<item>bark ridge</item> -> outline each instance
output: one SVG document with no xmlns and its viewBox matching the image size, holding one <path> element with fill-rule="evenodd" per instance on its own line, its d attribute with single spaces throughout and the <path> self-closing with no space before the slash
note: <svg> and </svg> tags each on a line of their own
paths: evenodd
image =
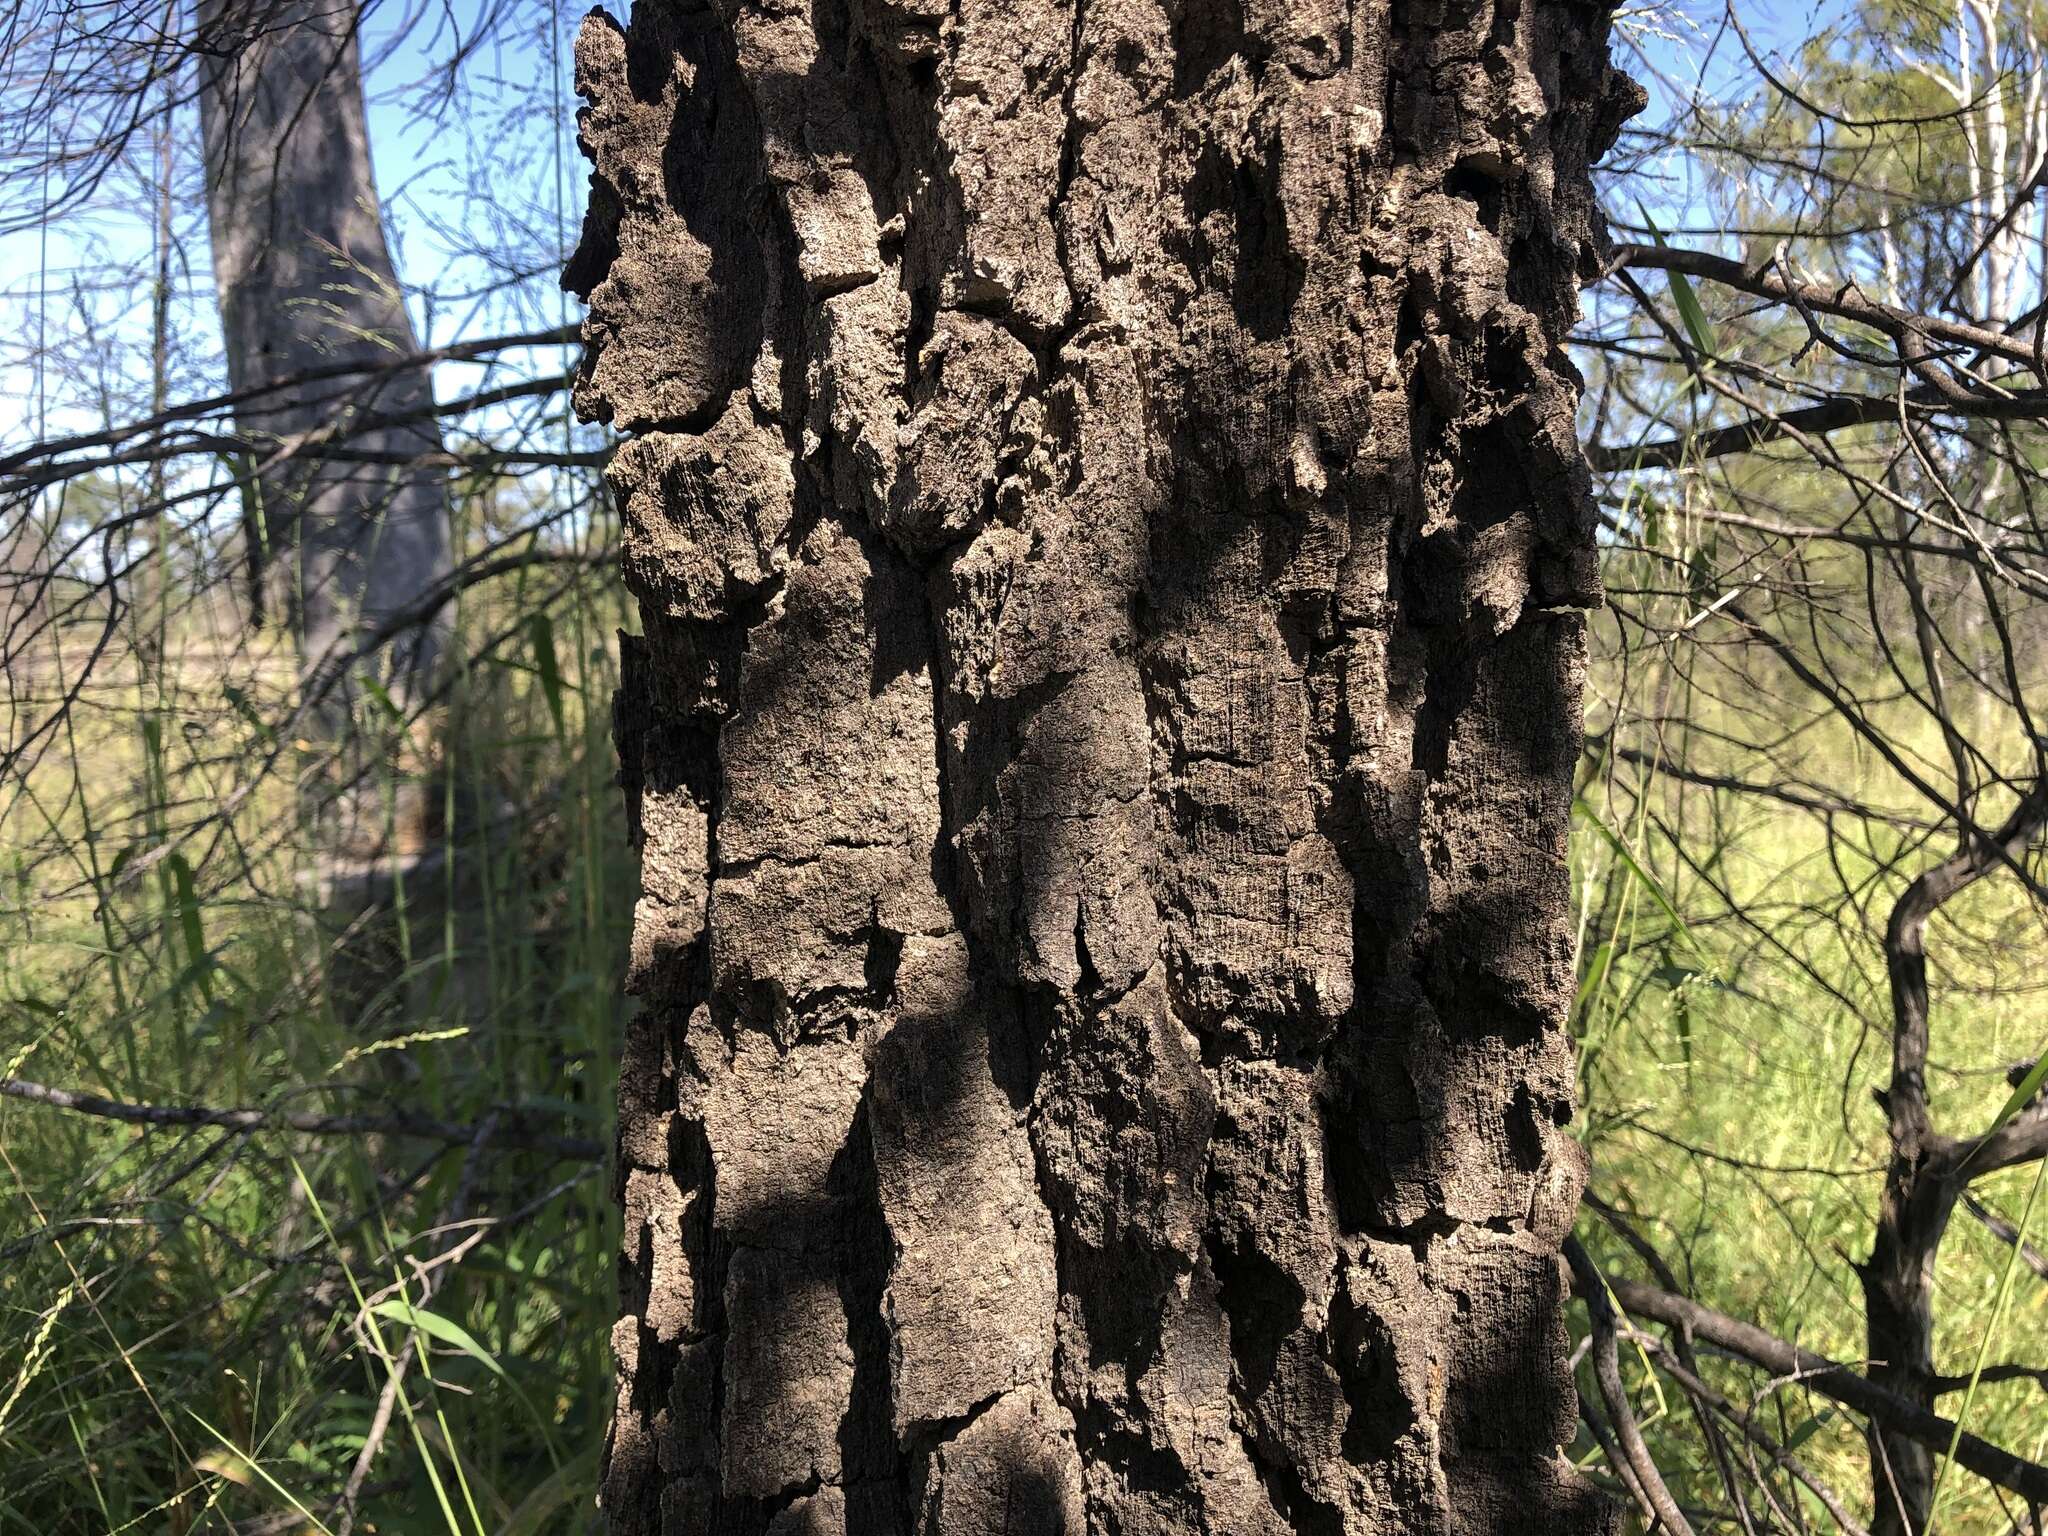
<svg viewBox="0 0 2048 1536">
<path fill-rule="evenodd" d="M 602 1498 L 615 1533 L 1286 1533 L 1606 1531 L 1612 1514 L 1558 1454 L 1574 1430 L 1558 1250 L 1584 1177 L 1574 1141 L 1565 852 L 1586 605 L 1598 601 L 1589 479 L 1573 427 L 1577 382 L 1559 349 L 1600 243 L 1587 172 L 1641 96 L 1608 66 L 1605 8 L 1569 0 L 642 0 L 626 23 L 594 12 L 577 47 L 592 210 L 566 281 L 589 302 L 579 408 L 635 434 L 611 469 L 646 637 L 628 641 L 616 731 L 643 864 L 621 1098 L 619 1397 Z"/>
</svg>

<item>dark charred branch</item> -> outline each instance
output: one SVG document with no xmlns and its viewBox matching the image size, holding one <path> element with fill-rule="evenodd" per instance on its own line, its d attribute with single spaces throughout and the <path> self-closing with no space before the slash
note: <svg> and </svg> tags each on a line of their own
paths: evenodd
<svg viewBox="0 0 2048 1536">
<path fill-rule="evenodd" d="M 1957 1430 L 1954 1422 L 1882 1386 L 1853 1369 L 1790 1343 L 1754 1324 L 1731 1317 L 1663 1289 L 1627 1279 L 1609 1279 L 1616 1299 L 1629 1316 L 1688 1330 L 1696 1340 L 1728 1352 L 1848 1407 L 1933 1455 L 1945 1454 Z M 1980 1477 L 2036 1503 L 2048 1502 L 2048 1466 L 2030 1462 L 1965 1431 L 1957 1441 L 1956 1462 Z"/>
</svg>

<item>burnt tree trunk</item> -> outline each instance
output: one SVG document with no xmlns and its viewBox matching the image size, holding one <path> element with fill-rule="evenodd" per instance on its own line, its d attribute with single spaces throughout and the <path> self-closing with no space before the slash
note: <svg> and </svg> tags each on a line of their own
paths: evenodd
<svg viewBox="0 0 2048 1536">
<path fill-rule="evenodd" d="M 366 670 L 408 711 L 421 699 L 437 659 L 441 636 L 433 614 L 408 622 L 450 570 L 449 510 L 429 372 L 406 358 L 419 351 L 383 231 L 370 157 L 353 0 L 200 0 L 197 45 L 211 245 L 231 385 L 254 394 L 239 411 L 238 427 L 257 443 L 253 482 L 244 488 L 258 614 L 269 608 L 292 627 L 306 688 L 325 692 L 305 731 L 336 759 L 313 793 L 324 855 L 353 867 L 386 851 L 384 787 L 364 788 L 388 744 L 357 739 L 355 679 Z M 399 787 L 399 816 L 417 821 L 428 798 L 416 782 Z M 418 839 L 419 827 L 400 825 L 400 838 Z"/>
<path fill-rule="evenodd" d="M 1874 1232 L 1871 1258 L 1858 1269 L 1865 1300 L 1870 1380 L 1930 1413 L 1939 1409 L 1934 1348 L 1935 1265 L 1940 1245 L 1962 1187 L 1949 1166 L 1929 1164 L 1922 1126 L 1901 1136 L 1897 1115 L 1893 1117 L 1893 1148 Z M 1873 1502 L 1872 1536 L 1914 1536 L 1928 1528 L 1938 1467 L 1935 1453 L 1921 1440 L 1873 1422 L 1869 1430 Z"/>
<path fill-rule="evenodd" d="M 1924 938 L 1926 923 L 1948 893 L 1941 866 L 1914 882 L 1895 905 L 1888 925 L 1886 945 L 1895 1024 L 1893 1073 L 1882 1101 L 1889 1123 L 1891 1151 L 1869 1259 L 1861 1268 L 1871 1380 L 1930 1412 L 1937 1407 L 1934 1347 L 1934 1286 L 1936 1257 L 1962 1186 L 1953 1177 L 1945 1139 L 1935 1132 L 1929 1111 L 1925 1070 L 1929 1044 L 1929 1002 Z M 1931 1510 L 1936 1468 L 1934 1454 L 1917 1440 L 1872 1423 L 1873 1536 L 1905 1536 L 1925 1529 Z"/>
<path fill-rule="evenodd" d="M 1348 5 L 1141 0 L 725 0 L 593 15 L 577 47 L 593 209 L 566 281 L 590 302 L 580 408 L 633 434 L 611 470 L 647 638 L 629 642 L 616 726 L 643 864 L 619 1129 L 625 1232 L 618 1402 L 602 1497 L 616 1533 L 1590 1533 L 1611 1517 L 1558 1453 L 1575 1427 L 1557 1250 L 1578 1199 L 1565 852 L 1586 606 L 1598 600 L 1588 476 L 1574 434 L 1575 377 L 1559 351 L 1597 242 L 1587 171 L 1640 96 L 1608 68 L 1604 8 L 1558 0 Z"/>
<path fill-rule="evenodd" d="M 1976 882 L 2023 858 L 2048 821 L 2048 784 L 2036 783 L 1992 834 L 1968 830 L 1954 854 L 1920 872 L 1894 902 L 1884 939 L 1894 1023 L 1891 1072 L 1878 1101 L 1887 1114 L 1890 1151 L 1869 1260 L 1858 1267 L 1866 1306 L 1866 1343 L 1871 1381 L 1931 1414 L 1938 1408 L 1942 1384 L 1934 1352 L 1937 1257 L 1950 1220 L 1973 1179 L 2040 1155 L 2030 1138 L 2036 1124 L 2013 1123 L 2016 1147 L 1956 1138 L 1937 1129 L 1928 1093 L 1932 1014 L 1926 948 L 1927 927 L 1944 905 Z M 1931 1525 L 1939 1470 L 1936 1454 L 1921 1441 L 1875 1421 L 1869 1428 L 1873 1493 L 1872 1536 L 1917 1536 Z"/>
</svg>

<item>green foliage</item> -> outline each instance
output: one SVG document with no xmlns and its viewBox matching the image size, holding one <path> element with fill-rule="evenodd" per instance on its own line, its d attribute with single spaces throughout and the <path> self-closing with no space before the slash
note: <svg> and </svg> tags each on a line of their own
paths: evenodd
<svg viewBox="0 0 2048 1536">
<path fill-rule="evenodd" d="M 1720 671 L 1714 634 L 1631 654 L 1613 615 L 1596 622 L 1589 730 L 1600 744 L 1583 768 L 1572 857 L 1580 910 L 1579 984 L 1572 1021 L 1581 1046 L 1582 1127 L 1594 1166 L 1592 1189 L 1658 1247 L 1692 1296 L 1840 1361 L 1865 1359 L 1864 1306 L 1854 1267 L 1869 1252 L 1888 1149 L 1884 1116 L 1872 1100 L 1890 1072 L 1889 993 L 1882 938 L 1885 917 L 1907 879 L 1948 850 L 1904 826 L 1857 825 L 1676 774 L 1676 766 L 1770 784 L 1780 765 L 1748 759 L 1729 744 L 1791 733 L 1799 743 L 1801 784 L 1882 802 L 1887 770 L 1841 719 L 1791 720 L 1780 697 L 1751 691 Z M 2037 1066 L 2008 1090 L 2004 1065 L 2040 1054 L 2039 977 L 2048 974 L 2048 939 L 2016 880 L 1976 886 L 1938 913 L 1927 940 L 1934 971 L 1938 1069 L 1930 1084 L 1937 1119 L 1961 1132 L 2002 1125 L 2048 1078 Z M 2048 1453 L 2040 1386 L 2027 1380 L 1973 1382 L 1985 1361 L 2036 1361 L 2048 1286 L 2016 1262 L 2016 1249 L 1959 1213 L 1940 1250 L 1936 1368 L 1974 1384 L 1943 1402 L 1971 1431 L 2034 1461 Z M 1868 1517 L 1870 1451 L 1859 1420 L 1796 1385 L 1761 1393 L 1759 1373 L 1708 1352 L 1708 1377 L 1776 1441 Z M 1629 1376 L 1653 1455 L 1684 1504 L 1725 1508 L 1721 1480 L 1691 1415 L 1660 1411 L 1647 1368 Z M 1607 553 L 1610 590 L 1649 591 L 1658 571 L 1697 559 L 1702 542 L 1675 510 L 1659 533 Z M 1938 1527 L 1948 1536 L 2008 1531 L 1993 1492 L 1965 1472 L 1945 1480 Z M 1943 750 L 1935 725 L 1901 699 L 1872 706 L 1896 749 L 1929 761 Z M 1590 1212 L 1578 1232 L 1605 1272 L 1649 1278 L 1637 1256 Z M 1981 1181 L 1976 1192 L 2024 1225 L 2037 1168 L 2023 1166 Z M 1620 759 L 1611 749 L 1617 722 L 1661 718 L 1667 750 Z M 1682 616 L 1697 600 L 1682 585 L 1658 598 Z M 1819 590 L 1830 556 L 1810 551 L 1807 568 Z M 1817 1531 L 1835 1528 L 1817 1502 L 1805 1510 Z M 1591 1467 L 1599 1454 L 1588 1438 L 1575 1451 Z M 1863 681 L 1836 655 L 1843 686 Z"/>
<path fill-rule="evenodd" d="M 434 749 L 392 756 L 386 789 L 424 781 L 440 796 L 456 855 L 399 892 L 400 918 L 361 952 L 321 930 L 291 773 L 257 774 L 280 748 L 293 675 L 288 657 L 240 651 L 223 661 L 202 606 L 174 604 L 161 666 L 111 668 L 85 691 L 63 741 L 1 805 L 0 1073 L 131 1103 L 244 1106 L 319 1116 L 407 1111 L 501 1135 L 469 1146 L 379 1135 L 130 1125 L 0 1100 L 0 1533 L 101 1533 L 343 1529 L 335 1494 L 348 1483 L 395 1371 L 402 1383 L 355 1511 L 356 1532 L 565 1533 L 596 1528 L 590 1492 L 610 1404 L 611 1272 L 618 1228 L 602 1166 L 530 1149 L 525 1132 L 603 1143 L 609 1134 L 631 869 L 605 712 L 616 678 L 608 638 L 627 615 L 610 568 L 553 561 L 464 594 L 449 647 L 464 660 Z M 368 720 L 389 729 L 388 699 L 363 691 Z"/>
<path fill-rule="evenodd" d="M 1669 288 L 1687 334 L 1699 358 L 1699 367 L 1708 366 L 1716 354 L 1717 348 L 1712 328 L 1689 277 L 1684 272 L 1674 269 L 1667 273 Z M 1645 206 L 1638 201 L 1638 208 L 1657 245 L 1669 249 L 1669 244 L 1660 228 Z"/>
</svg>

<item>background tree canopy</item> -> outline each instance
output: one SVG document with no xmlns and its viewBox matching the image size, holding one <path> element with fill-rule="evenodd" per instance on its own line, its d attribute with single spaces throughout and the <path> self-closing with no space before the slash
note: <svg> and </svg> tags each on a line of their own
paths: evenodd
<svg viewBox="0 0 2048 1536">
<path fill-rule="evenodd" d="M 568 399 L 578 312 L 558 286 L 584 214 L 569 47 L 581 6 L 123 2 L 12 5 L 0 30 L 0 1243 L 0 1529 L 585 1531 L 612 1394 L 608 1279 L 623 1237 L 606 1185 L 634 874 L 609 731 L 620 631 L 637 623 L 615 577 L 621 514 L 599 483 L 611 432 L 575 422 Z M 2022 0 L 1851 0 L 1808 8 L 1670 0 L 1619 14 L 1615 56 L 1651 97 L 1598 174 L 1611 245 L 1572 348 L 1601 520 L 1601 577 L 1572 841 L 1581 1135 L 1593 1168 L 1572 1251 L 1582 1424 L 1571 1455 L 1649 1524 L 1705 1530 L 2039 1532 L 2048 1498 L 2048 1014 L 2043 1013 L 2048 644 L 2048 9 Z M 363 169 L 293 182 L 282 146 L 367 136 Z M 379 574 L 399 498 L 418 495 L 439 551 Z M 289 195 L 301 211 L 232 256 L 236 221 Z M 300 348 L 279 365 L 256 333 Z"/>
</svg>

